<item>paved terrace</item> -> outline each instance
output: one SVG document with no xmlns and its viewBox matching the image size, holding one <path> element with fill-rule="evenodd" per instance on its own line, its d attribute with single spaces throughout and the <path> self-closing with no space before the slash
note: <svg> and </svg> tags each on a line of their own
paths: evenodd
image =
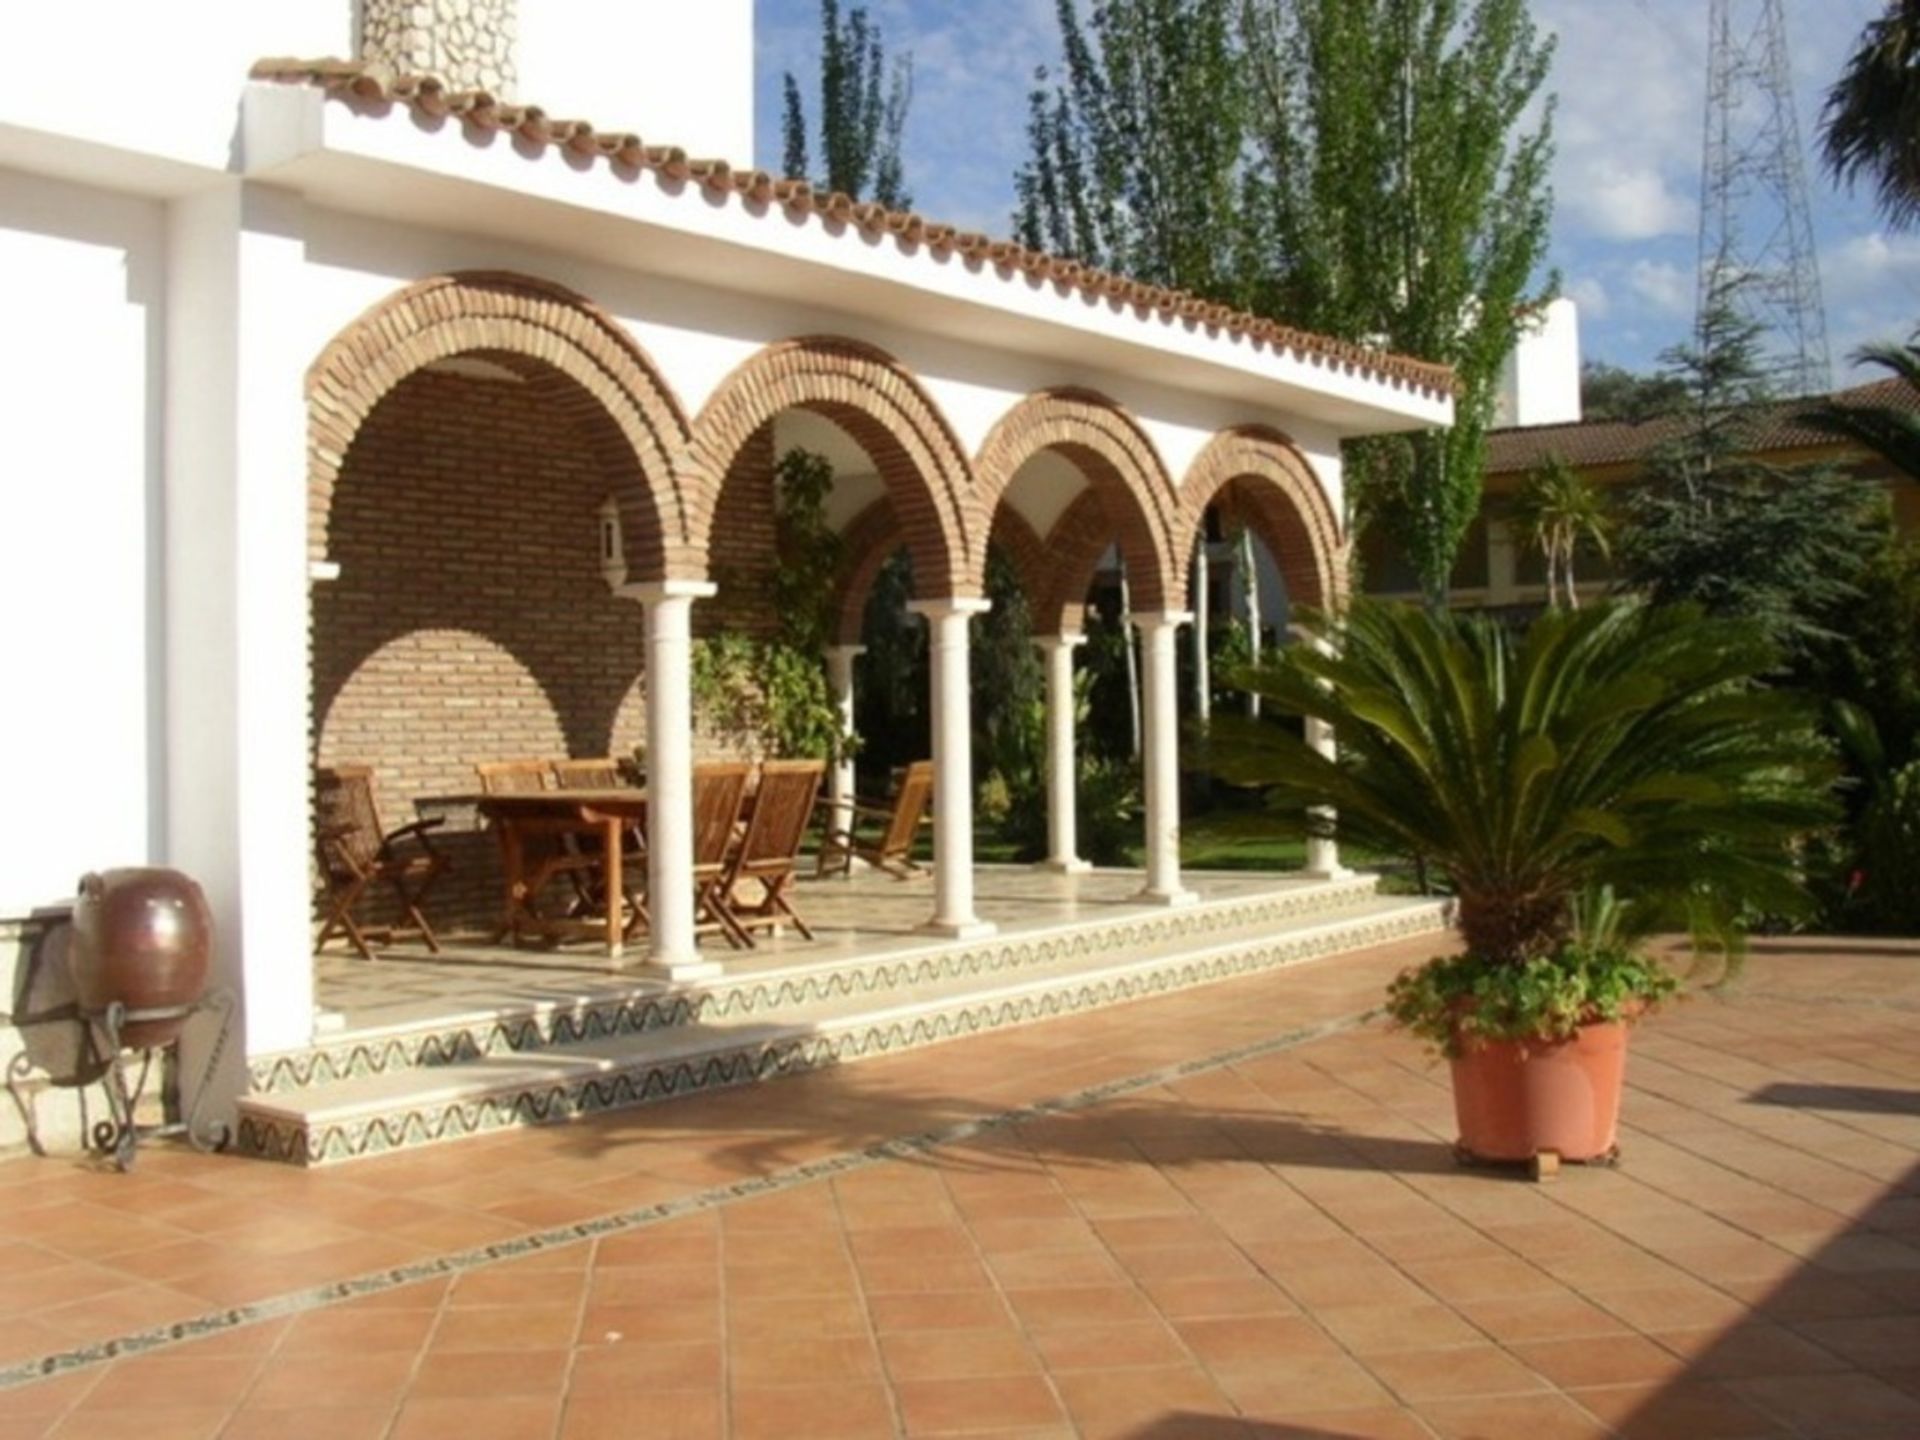
<svg viewBox="0 0 1920 1440">
<path fill-rule="evenodd" d="M 1573 1169 L 1548 1187 L 1451 1165 L 1448 1092 L 1411 1041 L 1356 1018 L 1424 944 L 1337 960 L 825 1073 L 320 1173 L 154 1149 L 128 1178 L 59 1160 L 0 1164 L 0 1436 L 300 1437 L 858 1437 L 908 1435 L 1215 1437 L 1913 1437 L 1920 1427 L 1920 943 L 1762 946 L 1736 996 L 1685 1003 L 1637 1038 L 1621 1171 Z"/>
</svg>

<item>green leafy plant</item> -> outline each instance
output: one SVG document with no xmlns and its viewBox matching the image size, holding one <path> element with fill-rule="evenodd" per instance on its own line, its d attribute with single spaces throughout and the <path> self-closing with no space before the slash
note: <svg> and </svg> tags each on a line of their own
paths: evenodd
<svg viewBox="0 0 1920 1440">
<path fill-rule="evenodd" d="M 1369 853 L 1424 857 L 1450 888 L 1467 954 L 1418 984 L 1456 987 L 1482 972 L 1488 997 L 1546 989 L 1511 1012 L 1551 1015 L 1607 995 L 1625 957 L 1634 953 L 1616 916 L 1610 934 L 1582 940 L 1580 897 L 1605 885 L 1632 899 L 1634 926 L 1686 925 L 1702 937 L 1732 938 L 1750 913 L 1801 914 L 1809 905 L 1797 860 L 1798 841 L 1834 818 L 1827 787 L 1833 766 L 1805 701 L 1758 682 L 1774 665 L 1774 650 L 1746 623 L 1706 617 L 1698 610 L 1625 600 L 1542 615 L 1521 635 L 1484 620 L 1361 600 L 1343 618 L 1307 617 L 1312 639 L 1237 677 L 1277 712 L 1327 721 L 1340 739 L 1338 758 L 1320 755 L 1287 727 L 1218 718 L 1206 745 L 1209 767 L 1231 782 L 1263 788 L 1276 828 L 1328 836 Z M 1576 977 L 1567 993 L 1546 984 L 1561 970 Z"/>
<path fill-rule="evenodd" d="M 826 520 L 825 507 L 834 479 L 830 461 L 796 448 L 779 457 L 775 480 L 776 563 L 764 580 L 764 600 L 776 618 L 777 630 L 768 640 L 729 631 L 700 641 L 693 648 L 691 675 L 693 696 L 704 723 L 716 733 L 743 741 L 764 754 L 783 757 L 834 757 L 858 751 L 857 737 L 843 734 L 824 668 L 824 649 L 832 630 L 831 597 L 843 542 Z"/>
</svg>

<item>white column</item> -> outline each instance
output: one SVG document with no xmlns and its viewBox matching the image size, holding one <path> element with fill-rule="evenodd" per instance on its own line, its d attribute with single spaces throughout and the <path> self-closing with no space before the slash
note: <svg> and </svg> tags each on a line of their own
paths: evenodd
<svg viewBox="0 0 1920 1440">
<path fill-rule="evenodd" d="M 1312 878 L 1339 879 L 1352 874 L 1340 862 L 1337 842 L 1332 839 L 1308 838 L 1306 855 L 1306 871 Z M 1333 727 L 1325 721 L 1309 717 L 1304 720 L 1305 739 L 1309 746 L 1329 760 L 1334 759 L 1337 753 Z"/>
<path fill-rule="evenodd" d="M 1041 868 L 1060 874 L 1084 873 L 1093 867 L 1078 855 L 1077 841 L 1074 667 L 1073 651 L 1086 642 L 1083 634 L 1036 635 L 1033 642 L 1041 652 L 1046 676 L 1048 819 L 1049 853 Z"/>
<path fill-rule="evenodd" d="M 969 651 L 968 622 L 990 608 L 988 600 L 976 598 L 948 598 L 910 602 L 908 609 L 926 620 L 929 627 L 933 761 L 935 766 L 934 814 L 936 908 L 927 930 L 954 938 L 972 938 L 991 934 L 994 927 L 977 916 L 974 902 Z"/>
<path fill-rule="evenodd" d="M 623 586 L 621 593 L 645 606 L 648 818 L 648 908 L 651 921 L 649 968 L 675 981 L 709 978 L 722 972 L 719 963 L 703 959 L 696 943 L 693 878 L 691 663 L 691 607 L 694 600 L 715 595 L 717 587 L 707 582 L 669 581 Z"/>
<path fill-rule="evenodd" d="M 1195 546 L 1193 589 L 1196 619 L 1195 640 L 1195 716 L 1203 724 L 1211 719 L 1211 683 L 1209 646 L 1211 623 L 1211 590 L 1210 561 L 1205 521 L 1203 516 Z"/>
<path fill-rule="evenodd" d="M 1142 898 L 1162 905 L 1192 904 L 1198 897 L 1181 885 L 1179 844 L 1180 840 L 1177 685 L 1175 638 L 1179 625 L 1190 622 L 1192 615 L 1181 612 L 1135 613 L 1132 618 L 1142 640 L 1145 691 L 1144 780 L 1146 811 L 1147 883 Z"/>
<path fill-rule="evenodd" d="M 865 652 L 865 646 L 837 643 L 826 648 L 825 659 L 830 690 L 842 738 L 849 737 L 854 733 L 855 692 L 854 661 Z M 844 751 L 828 774 L 828 798 L 832 825 L 850 831 L 852 827 L 855 789 L 855 768 L 852 753 Z"/>
</svg>

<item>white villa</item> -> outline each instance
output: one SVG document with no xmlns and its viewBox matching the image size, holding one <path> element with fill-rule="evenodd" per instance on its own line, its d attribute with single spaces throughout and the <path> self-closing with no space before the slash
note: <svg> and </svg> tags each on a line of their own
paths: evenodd
<svg viewBox="0 0 1920 1440">
<path fill-rule="evenodd" d="M 623 997 L 722 993 L 773 963 L 702 943 L 694 922 L 690 642 L 728 608 L 727 580 L 770 562 L 773 457 L 798 443 L 834 458 L 831 517 L 848 541 L 835 684 L 857 685 L 859 620 L 882 560 L 906 547 L 930 641 L 935 834 L 931 880 L 900 885 L 919 922 L 873 951 L 1000 968 L 1023 962 L 1021 922 L 986 905 L 974 859 L 967 652 L 992 540 L 1018 561 L 1051 679 L 1052 885 L 1077 885 L 1071 680 L 1089 582 L 1117 545 L 1142 639 L 1146 873 L 1102 880 L 1130 943 L 1166 957 L 1203 934 L 1250 945 L 1306 903 L 1181 874 L 1174 633 L 1189 618 L 1191 562 L 1209 505 L 1232 504 L 1272 555 L 1292 601 L 1336 603 L 1346 586 L 1340 445 L 1346 437 L 1449 424 L 1452 378 L 1443 369 L 1316 336 L 754 170 L 752 0 L 105 0 L 89 7 L 13 6 L 0 29 L 0 368 L 0 648 L 15 679 L 4 728 L 11 773 L 0 831 L 0 967 L 21 1018 L 25 980 L 85 870 L 164 864 L 199 879 L 217 918 L 217 977 L 239 1003 L 212 1077 L 212 1109 L 231 1117 L 292 1072 L 360 1083 L 383 1065 L 317 989 L 311 783 L 315 764 L 368 763 L 390 825 L 423 796 L 470 789 L 476 761 L 647 750 L 649 926 L 631 965 L 605 967 Z M 620 1101 L 572 1081 L 555 1109 L 508 1101 L 480 1122 L 472 1095 L 411 1101 L 404 1123 L 373 1112 L 401 1102 L 356 1090 L 327 1139 L 263 1108 L 242 1148 L 317 1161 Z M 70 1106 L 14 1063 L 46 1145 L 72 1144 Z M 1338 949 L 1433 919 L 1415 906 L 1315 943 Z M 1324 845 L 1309 862 L 1341 904 L 1361 904 Z M 188 1032 L 180 1073 L 198 1076 L 215 1039 L 206 1025 Z M 0 1109 L 0 1148 L 22 1142 L 22 1116 Z M 842 1022 L 809 1010 L 809 1036 Z M 795 945 L 779 963 L 821 968 Z"/>
</svg>

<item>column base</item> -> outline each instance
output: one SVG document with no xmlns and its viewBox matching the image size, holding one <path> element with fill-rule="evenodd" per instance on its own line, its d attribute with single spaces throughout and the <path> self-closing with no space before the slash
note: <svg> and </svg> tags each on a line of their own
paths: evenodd
<svg viewBox="0 0 1920 1440">
<path fill-rule="evenodd" d="M 1308 867 L 1301 872 L 1303 878 L 1327 882 L 1351 879 L 1357 872 L 1343 865 L 1335 865 L 1331 867 Z"/>
<path fill-rule="evenodd" d="M 1146 888 L 1133 897 L 1140 903 L 1170 908 L 1183 908 L 1197 904 L 1200 898 L 1197 892 L 1183 888 L 1169 891 Z"/>
<path fill-rule="evenodd" d="M 720 978 L 724 973 L 722 965 L 716 961 L 697 956 L 684 958 L 650 956 L 640 968 L 641 972 L 651 978 L 663 979 L 672 983 L 690 983 Z"/>
<path fill-rule="evenodd" d="M 1074 858 L 1066 860 L 1049 859 L 1034 863 L 1033 868 L 1041 872 L 1064 875 L 1090 873 L 1094 868 L 1093 864 L 1085 859 Z"/>
<path fill-rule="evenodd" d="M 963 921 L 954 921 L 935 918 L 919 927 L 921 933 L 954 940 L 974 940 L 986 938 L 997 933 L 997 926 L 993 923 L 976 918 Z"/>
</svg>

